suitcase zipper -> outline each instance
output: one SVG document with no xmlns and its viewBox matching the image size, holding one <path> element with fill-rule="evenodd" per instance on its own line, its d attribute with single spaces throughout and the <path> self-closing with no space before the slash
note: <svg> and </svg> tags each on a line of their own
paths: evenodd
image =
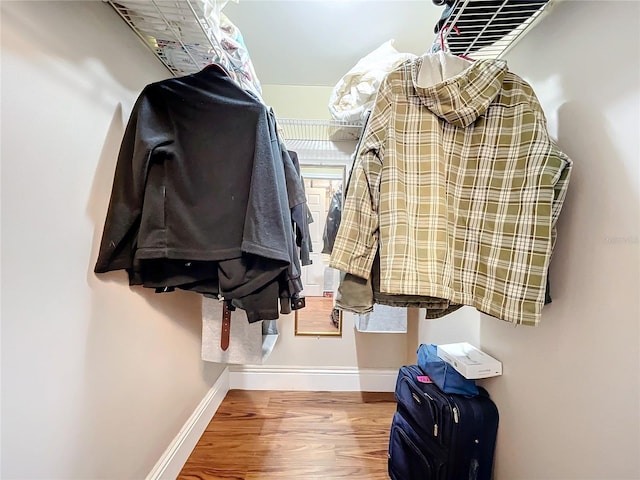
<svg viewBox="0 0 640 480">
<path fill-rule="evenodd" d="M 438 433 L 438 425 L 436 416 L 434 410 L 434 416 L 433 414 L 434 421 L 434 425 L 433 434 L 437 439 Z M 427 392 L 423 392 L 424 396 L 428 398 L 430 400 L 430 404 L 433 405 L 434 399 Z"/>
<path fill-rule="evenodd" d="M 449 427 L 447 431 L 443 432 L 438 431 L 438 434 L 444 434 L 448 438 L 453 439 L 455 436 L 455 430 L 454 425 L 460 424 L 460 412 L 457 406 L 451 397 L 451 396 L 439 391 L 437 396 L 443 400 L 443 403 L 447 405 L 450 412 L 453 420 L 453 424 L 448 424 L 445 421 L 443 425 L 445 428 Z M 429 397 L 434 403 L 436 399 L 433 399 L 430 395 Z"/>
<path fill-rule="evenodd" d="M 426 399 L 430 400 L 429 404 L 429 408 L 431 409 L 434 422 L 433 434 L 437 439 L 439 431 L 438 426 L 438 421 L 436 415 L 437 410 L 433 410 L 433 405 L 435 401 L 433 397 L 426 392 L 422 391 L 417 385 L 408 378 L 402 379 L 408 384 L 411 392 L 412 398 L 420 405 L 422 405 L 422 400 L 416 392 L 417 391 L 422 393 Z"/>
</svg>

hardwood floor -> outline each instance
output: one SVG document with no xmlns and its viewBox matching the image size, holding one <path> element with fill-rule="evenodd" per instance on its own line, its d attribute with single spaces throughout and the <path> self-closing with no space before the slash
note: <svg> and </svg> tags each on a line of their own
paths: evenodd
<svg viewBox="0 0 640 480">
<path fill-rule="evenodd" d="M 232 390 L 227 395 L 184 467 L 178 478 L 184 480 L 208 479 L 261 480 L 327 480 L 338 479 L 361 480 L 387 480 L 387 456 L 389 431 L 395 406 L 392 393 L 248 391 Z"/>
</svg>

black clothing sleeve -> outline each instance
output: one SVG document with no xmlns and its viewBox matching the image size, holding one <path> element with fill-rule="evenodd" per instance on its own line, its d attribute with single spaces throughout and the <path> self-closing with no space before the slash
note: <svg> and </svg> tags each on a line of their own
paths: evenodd
<svg viewBox="0 0 640 480">
<path fill-rule="evenodd" d="M 95 267 L 96 274 L 115 270 L 132 268 L 136 242 L 148 172 L 152 155 L 163 146 L 172 142 L 167 136 L 167 130 L 163 127 L 162 116 L 153 106 L 148 96 L 148 89 L 144 89 L 137 99 L 125 131 L 117 160 L 113 185 L 98 257 Z"/>
</svg>

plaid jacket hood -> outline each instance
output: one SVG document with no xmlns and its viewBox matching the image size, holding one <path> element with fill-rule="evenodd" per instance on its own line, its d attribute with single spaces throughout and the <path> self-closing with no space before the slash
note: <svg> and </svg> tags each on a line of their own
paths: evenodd
<svg viewBox="0 0 640 480">
<path fill-rule="evenodd" d="M 494 60 L 482 60 L 475 63 L 464 72 L 440 83 L 426 88 L 420 87 L 414 83 L 415 97 L 436 116 L 457 127 L 464 128 L 475 122 L 477 118 L 484 114 L 500 92 L 507 67 L 505 62 Z M 421 58 L 412 63 L 412 76 L 414 80 L 425 59 Z"/>
<path fill-rule="evenodd" d="M 459 58 L 425 56 L 406 63 L 389 73 L 381 85 L 354 163 L 343 208 L 342 219 L 330 261 L 332 267 L 362 278 L 369 278 L 376 251 L 380 253 L 380 291 L 385 294 L 439 297 L 455 303 L 473 306 L 485 313 L 510 322 L 534 325 L 539 322 L 545 296 L 546 278 L 555 240 L 555 225 L 565 198 L 572 161 L 559 149 L 548 135 L 544 113 L 531 87 L 518 76 L 508 71 L 504 61 L 486 60 L 464 65 L 462 73 L 447 75 L 445 61 L 460 62 Z M 426 87 L 417 85 L 422 66 L 438 82 Z"/>
</svg>

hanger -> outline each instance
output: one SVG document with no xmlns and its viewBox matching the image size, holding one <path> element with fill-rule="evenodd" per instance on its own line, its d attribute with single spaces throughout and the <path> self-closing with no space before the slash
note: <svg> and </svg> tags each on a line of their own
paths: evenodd
<svg viewBox="0 0 640 480">
<path fill-rule="evenodd" d="M 449 53 L 448 48 L 445 48 L 444 35 L 445 30 L 451 28 L 458 35 L 460 35 L 460 29 L 455 25 L 451 26 L 446 23 L 440 31 L 439 35 L 440 37 L 440 41 L 441 51 Z M 475 61 L 474 59 L 462 54 L 457 56 L 465 60 L 473 62 Z"/>
</svg>

